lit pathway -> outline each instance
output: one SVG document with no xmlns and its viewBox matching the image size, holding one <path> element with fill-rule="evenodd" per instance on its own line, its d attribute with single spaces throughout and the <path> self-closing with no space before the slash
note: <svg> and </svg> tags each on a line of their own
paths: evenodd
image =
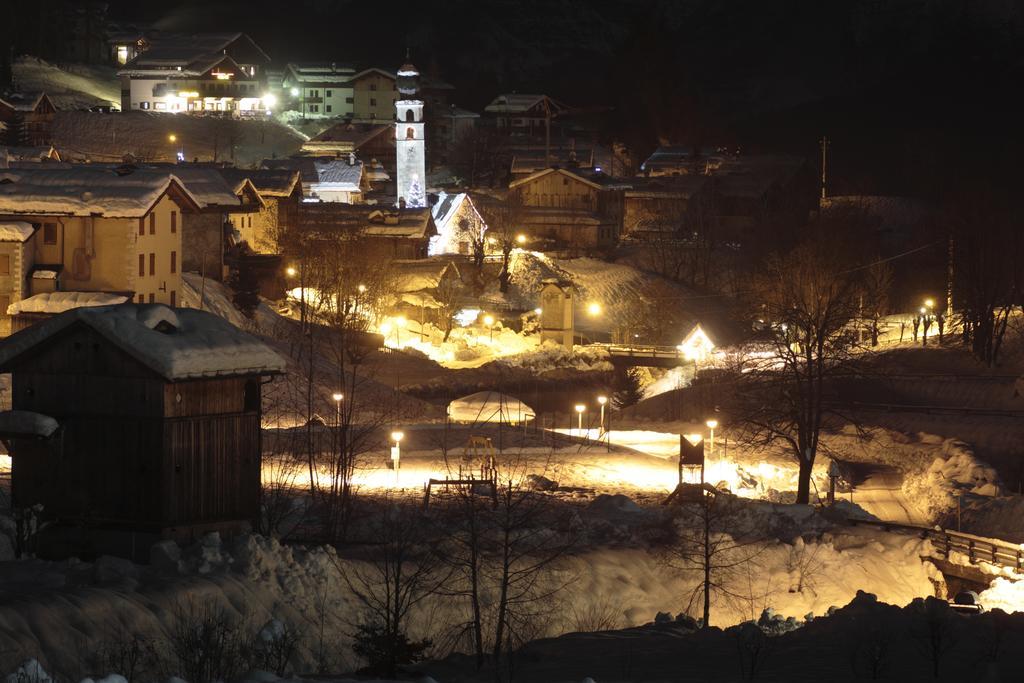
<svg viewBox="0 0 1024 683">
<path fill-rule="evenodd" d="M 846 462 L 845 465 L 850 473 L 853 481 L 853 503 L 859 506 L 879 519 L 898 523 L 927 526 L 929 521 L 906 496 L 902 491 L 903 475 L 899 470 L 891 466 Z"/>
</svg>

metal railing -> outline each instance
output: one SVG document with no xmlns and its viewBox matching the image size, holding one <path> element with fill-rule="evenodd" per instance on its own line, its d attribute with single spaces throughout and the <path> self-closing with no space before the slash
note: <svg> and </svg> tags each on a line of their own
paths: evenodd
<svg viewBox="0 0 1024 683">
<path fill-rule="evenodd" d="M 867 525 L 880 527 L 887 531 L 901 531 L 915 534 L 922 538 L 930 540 L 938 552 L 948 559 L 953 551 L 966 555 L 971 564 L 982 562 L 1015 569 L 1024 569 L 1024 545 L 998 539 L 988 538 L 940 528 L 933 528 L 874 520 L 848 519 L 853 525 Z"/>
</svg>

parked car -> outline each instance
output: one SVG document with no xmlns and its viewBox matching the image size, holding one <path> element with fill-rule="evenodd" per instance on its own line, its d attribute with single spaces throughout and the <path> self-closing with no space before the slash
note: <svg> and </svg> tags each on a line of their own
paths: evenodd
<svg viewBox="0 0 1024 683">
<path fill-rule="evenodd" d="M 984 613 L 984 606 L 980 603 L 978 594 L 973 591 L 961 591 L 955 595 L 954 599 L 950 603 L 950 608 L 956 612 L 970 615 Z"/>
</svg>

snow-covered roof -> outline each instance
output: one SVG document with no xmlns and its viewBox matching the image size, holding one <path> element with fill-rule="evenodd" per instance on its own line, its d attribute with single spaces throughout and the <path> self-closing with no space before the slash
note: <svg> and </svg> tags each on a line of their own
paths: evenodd
<svg viewBox="0 0 1024 683">
<path fill-rule="evenodd" d="M 362 162 L 357 160 L 352 165 L 346 160 L 335 159 L 328 161 L 316 161 L 315 166 L 320 184 L 326 184 L 334 186 L 342 186 L 346 189 L 359 190 L 363 172 Z"/>
<path fill-rule="evenodd" d="M 602 173 L 587 172 L 582 169 L 573 170 L 562 168 L 545 168 L 513 181 L 509 183 L 509 189 L 533 182 L 552 173 L 557 173 L 576 180 L 596 189 L 611 189 L 616 188 L 623 189 L 628 187 L 628 183 L 614 179 Z"/>
<path fill-rule="evenodd" d="M 355 73 L 355 69 L 348 65 L 333 63 L 288 63 L 287 68 L 291 76 L 291 80 L 304 84 L 318 84 L 322 83 L 342 85 L 347 85 L 350 79 Z"/>
<path fill-rule="evenodd" d="M 448 272 L 455 277 L 459 277 L 459 270 L 451 259 L 436 258 L 434 259 L 406 260 L 396 260 L 391 263 L 395 276 L 395 291 L 399 293 L 419 292 L 436 288 Z"/>
<path fill-rule="evenodd" d="M 681 175 L 674 176 L 636 177 L 628 179 L 629 189 L 626 190 L 626 198 L 689 198 L 701 191 L 710 180 L 709 176 L 701 175 Z"/>
<path fill-rule="evenodd" d="M 300 180 L 300 174 L 298 170 L 280 169 L 253 169 L 221 168 L 217 170 L 230 186 L 235 194 L 240 194 L 246 181 L 250 182 L 261 196 L 286 197 L 293 193 L 296 185 Z"/>
<path fill-rule="evenodd" d="M 464 109 L 452 104 L 445 113 L 444 116 L 451 118 L 458 118 L 475 119 L 480 117 L 479 113 Z"/>
<path fill-rule="evenodd" d="M 319 134 L 313 137 L 306 143 L 313 147 L 321 143 L 348 143 L 353 151 L 357 151 L 364 145 L 378 136 L 393 130 L 391 125 L 381 124 L 346 122 L 340 122 L 328 128 Z"/>
<path fill-rule="evenodd" d="M 524 114 L 547 101 L 553 115 L 567 110 L 566 106 L 542 94 L 523 94 L 513 93 L 497 95 L 485 108 L 485 112 L 500 114 Z"/>
<path fill-rule="evenodd" d="M 269 63 L 270 59 L 255 42 L 244 33 L 208 33 L 188 35 L 182 34 L 162 34 L 151 38 L 149 48 L 130 61 L 120 73 L 143 73 L 149 71 L 171 71 L 181 67 L 181 73 L 203 73 L 220 61 L 234 44 L 241 41 L 247 43 L 265 63 Z"/>
<path fill-rule="evenodd" d="M 240 207 L 240 200 L 233 188 L 216 168 L 179 164 L 168 167 L 169 171 L 179 180 L 203 208 L 224 207 Z"/>
<path fill-rule="evenodd" d="M 60 156 L 56 149 L 51 145 L 41 145 L 39 146 L 16 146 L 0 147 L 0 157 L 6 156 L 9 161 L 23 161 L 38 162 L 44 160 L 60 161 Z"/>
<path fill-rule="evenodd" d="M 75 325 L 85 325 L 104 337 L 112 344 L 168 380 L 177 381 L 195 378 L 279 373 L 285 371 L 285 360 L 264 343 L 214 314 L 194 309 L 173 309 L 161 304 L 126 304 L 112 306 L 75 308 L 20 331 L 0 342 L 0 368 L 7 372 L 27 353 Z"/>
<path fill-rule="evenodd" d="M 36 229 L 31 224 L 24 222 L 16 221 L 14 222 L 0 222 L 0 242 L 24 242 L 30 238 Z"/>
<path fill-rule="evenodd" d="M 0 412 L 0 435 L 11 437 L 28 437 L 47 438 L 57 431 L 59 424 L 54 418 L 37 412 L 18 410 L 9 410 Z"/>
<path fill-rule="evenodd" d="M 337 202 L 305 202 L 300 206 L 299 219 L 299 230 L 311 232 L 333 232 L 339 230 L 349 230 L 372 236 L 417 239 L 428 238 L 436 233 L 430 210 L 426 208 L 391 209 L 385 210 L 369 205 L 353 205 Z"/>
<path fill-rule="evenodd" d="M 52 102 L 44 92 L 35 92 L 33 93 L 14 93 L 7 95 L 4 99 L 0 99 L 0 103 L 5 105 L 12 109 L 22 112 L 33 112 L 45 98 L 53 108 Z"/>
<path fill-rule="evenodd" d="M 8 170 L 0 173 L 0 214 L 13 215 L 48 215 L 103 216 L 113 218 L 134 218 L 144 216 L 166 192 L 175 188 L 191 209 L 197 209 L 203 205 L 174 174 L 154 169 L 140 169 L 123 176 L 111 168 L 80 166 L 69 168 L 55 168 L 41 165 L 37 168 Z"/>
<path fill-rule="evenodd" d="M 129 299 L 124 295 L 101 292 L 57 291 L 37 294 L 10 304 L 7 310 L 7 315 L 15 315 L 26 313 L 58 314 L 76 308 L 114 305 L 124 303 Z"/>
<path fill-rule="evenodd" d="M 515 397 L 494 391 L 481 391 L 452 401 L 448 407 L 449 419 L 458 422 L 481 423 L 519 423 L 533 419 L 535 415 L 535 410 Z"/>
</svg>

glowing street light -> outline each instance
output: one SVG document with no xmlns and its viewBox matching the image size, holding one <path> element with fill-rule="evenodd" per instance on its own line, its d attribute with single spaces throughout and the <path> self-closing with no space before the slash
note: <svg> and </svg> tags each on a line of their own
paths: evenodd
<svg viewBox="0 0 1024 683">
<path fill-rule="evenodd" d="M 493 316 L 488 314 L 483 319 L 484 324 L 489 328 L 489 340 L 493 343 L 493 327 L 495 320 Z"/>
<path fill-rule="evenodd" d="M 525 244 L 527 240 L 527 238 L 525 234 L 524 234 L 519 233 L 516 237 L 516 242 L 521 245 Z"/>
<path fill-rule="evenodd" d="M 405 434 L 401 431 L 393 431 L 391 434 L 391 438 L 394 442 L 395 445 L 391 448 L 391 452 L 390 456 L 393 464 L 393 469 L 395 470 L 396 482 L 398 481 L 400 465 L 400 444 Z"/>
<path fill-rule="evenodd" d="M 177 137 L 176 134 L 172 133 L 168 135 L 168 141 L 173 144 L 177 141 Z"/>
<path fill-rule="evenodd" d="M 297 273 L 297 272 L 296 268 L 292 266 L 288 266 L 285 271 L 287 276 L 290 277 L 295 277 Z"/>
<path fill-rule="evenodd" d="M 587 406 L 583 404 L 575 404 L 575 410 L 578 415 L 578 434 L 582 435 L 582 418 Z"/>
<path fill-rule="evenodd" d="M 695 447 L 703 441 L 703 435 L 698 433 L 685 434 L 684 437 L 691 445 Z"/>
<path fill-rule="evenodd" d="M 340 392 L 335 392 L 331 395 L 336 404 L 336 425 L 335 423 L 336 431 L 340 430 L 341 418 L 341 402 L 345 396 Z"/>
<path fill-rule="evenodd" d="M 290 93 L 292 97 L 298 97 L 300 93 L 299 89 L 297 87 L 293 87 L 290 89 Z"/>
<path fill-rule="evenodd" d="M 602 436 L 605 432 L 605 407 L 608 401 L 607 397 L 603 395 L 597 396 L 597 401 L 600 406 L 600 433 Z"/>
<path fill-rule="evenodd" d="M 593 316 L 597 316 L 601 314 L 602 308 L 600 304 L 596 302 L 592 302 L 588 304 L 587 311 L 589 315 Z"/>
<path fill-rule="evenodd" d="M 367 291 L 367 287 L 363 284 L 359 284 L 358 287 L 358 291 L 361 295 Z"/>
<path fill-rule="evenodd" d="M 714 453 L 714 431 L 718 426 L 719 422 L 715 419 L 708 419 L 705 424 L 710 429 L 709 450 L 711 455 L 715 454 Z"/>
<path fill-rule="evenodd" d="M 263 95 L 262 100 L 264 106 L 268 111 L 275 107 L 277 103 L 277 96 L 271 93 Z"/>
</svg>

